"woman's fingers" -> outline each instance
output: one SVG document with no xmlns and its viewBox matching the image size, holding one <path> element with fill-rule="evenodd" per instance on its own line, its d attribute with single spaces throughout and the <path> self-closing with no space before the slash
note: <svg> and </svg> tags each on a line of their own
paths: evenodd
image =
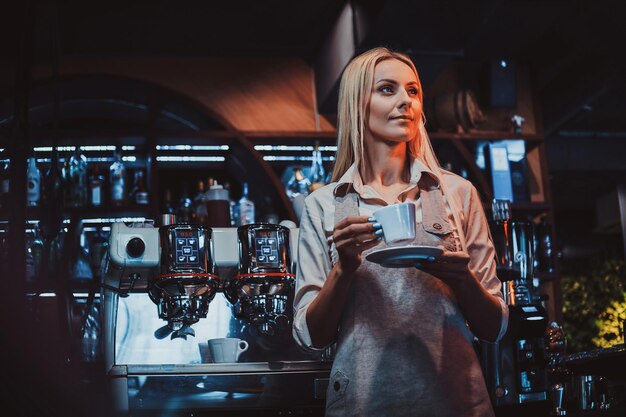
<svg viewBox="0 0 626 417">
<path fill-rule="evenodd" d="M 336 226 L 333 235 L 334 242 L 338 246 L 342 244 L 361 244 L 376 238 L 382 234 L 380 227 L 381 226 L 376 223 L 369 222 L 367 216 L 354 216 L 341 220 Z"/>
</svg>

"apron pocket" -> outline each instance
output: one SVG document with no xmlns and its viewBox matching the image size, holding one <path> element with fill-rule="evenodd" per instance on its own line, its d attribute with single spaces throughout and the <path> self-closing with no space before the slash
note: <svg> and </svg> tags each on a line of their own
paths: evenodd
<svg viewBox="0 0 626 417">
<path fill-rule="evenodd" d="M 334 415 L 343 415 L 345 412 L 345 396 L 347 387 L 349 383 L 349 379 L 342 371 L 336 371 L 330 379 L 327 391 L 327 399 L 326 406 L 327 416 Z"/>
</svg>

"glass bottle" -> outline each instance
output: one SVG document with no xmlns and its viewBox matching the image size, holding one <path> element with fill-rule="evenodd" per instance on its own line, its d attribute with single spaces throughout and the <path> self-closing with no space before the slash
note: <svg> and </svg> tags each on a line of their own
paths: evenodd
<svg viewBox="0 0 626 417">
<path fill-rule="evenodd" d="M 95 165 L 92 174 L 89 178 L 89 204 L 94 207 L 98 207 L 102 206 L 103 202 L 103 194 L 104 176 L 100 174 L 99 169 L 97 165 Z"/>
<path fill-rule="evenodd" d="M 97 362 L 101 357 L 102 352 L 101 345 L 101 336 L 100 313 L 99 304 L 94 303 L 88 307 L 89 311 L 85 321 L 84 326 L 80 329 L 82 333 L 82 359 L 86 362 Z"/>
<path fill-rule="evenodd" d="M 55 148 L 50 166 L 44 177 L 43 182 L 44 183 L 42 196 L 42 200 L 49 204 L 45 207 L 50 207 L 53 205 L 58 205 L 62 204 L 63 182 L 62 174 L 58 164 L 58 152 Z"/>
<path fill-rule="evenodd" d="M 121 154 L 118 152 L 115 153 L 115 160 L 111 165 L 109 169 L 110 185 L 110 196 L 111 204 L 115 207 L 119 207 L 124 205 L 126 200 L 126 169 L 122 161 Z"/>
<path fill-rule="evenodd" d="M 26 198 L 28 206 L 38 206 L 40 202 L 41 192 L 41 175 L 37 167 L 36 160 L 35 156 L 28 158 L 27 173 L 27 187 Z"/>
<path fill-rule="evenodd" d="M 312 162 L 309 174 L 309 178 L 311 185 L 311 191 L 320 187 L 324 182 L 326 176 L 322 161 L 322 157 L 321 152 L 319 149 L 319 142 L 316 141 L 314 147 L 312 155 Z"/>
<path fill-rule="evenodd" d="M 0 174 L 0 206 L 5 208 L 8 206 L 9 196 L 10 172 L 9 171 L 9 159 L 2 161 L 2 170 Z"/>
<path fill-rule="evenodd" d="M 255 223 L 255 207 L 254 202 L 249 199 L 249 190 L 248 183 L 244 181 L 242 196 L 239 201 L 239 213 L 240 219 L 239 224 L 243 226 L 244 225 Z"/>
<path fill-rule="evenodd" d="M 87 158 L 81 153 L 80 146 L 76 146 L 75 151 L 70 160 L 69 165 L 69 169 L 71 180 L 71 195 L 70 202 L 72 207 L 82 207 L 86 206 L 87 200 Z"/>
<path fill-rule="evenodd" d="M 205 200 L 205 183 L 201 180 L 197 180 L 197 193 L 194 198 L 193 205 L 193 210 L 195 214 L 195 218 L 197 223 L 201 225 L 207 225 L 208 215 L 207 208 Z"/>
<path fill-rule="evenodd" d="M 134 180 L 133 200 L 135 204 L 140 205 L 149 205 L 149 195 L 147 189 L 145 185 L 144 176 L 143 170 L 139 169 L 139 170 L 135 171 Z"/>
</svg>

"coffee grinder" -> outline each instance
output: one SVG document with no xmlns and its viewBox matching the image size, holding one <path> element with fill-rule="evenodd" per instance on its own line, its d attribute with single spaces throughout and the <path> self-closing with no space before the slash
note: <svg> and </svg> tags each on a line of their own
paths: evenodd
<svg viewBox="0 0 626 417">
<path fill-rule="evenodd" d="M 544 353 L 544 335 L 548 321 L 547 312 L 534 295 L 532 281 L 533 277 L 534 241 L 533 225 L 530 221 L 511 220 L 510 215 L 509 202 L 505 200 L 493 200 L 493 219 L 490 223 L 490 229 L 497 254 L 497 274 L 502 282 L 504 299 L 509 306 L 509 324 L 507 332 L 499 342 L 494 344 L 483 344 L 483 366 L 487 385 L 494 405 L 510 405 L 547 400 L 547 378 Z"/>
</svg>

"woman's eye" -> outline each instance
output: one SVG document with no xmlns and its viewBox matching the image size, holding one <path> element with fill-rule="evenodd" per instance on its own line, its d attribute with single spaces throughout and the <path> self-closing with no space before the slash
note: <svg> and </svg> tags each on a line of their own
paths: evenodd
<svg viewBox="0 0 626 417">
<path fill-rule="evenodd" d="M 383 86 L 379 88 L 379 91 L 383 93 L 388 94 L 393 93 L 393 90 L 391 86 Z"/>
<path fill-rule="evenodd" d="M 418 95 L 418 90 L 415 88 L 410 88 L 408 91 L 409 94 L 412 95 Z"/>
</svg>

